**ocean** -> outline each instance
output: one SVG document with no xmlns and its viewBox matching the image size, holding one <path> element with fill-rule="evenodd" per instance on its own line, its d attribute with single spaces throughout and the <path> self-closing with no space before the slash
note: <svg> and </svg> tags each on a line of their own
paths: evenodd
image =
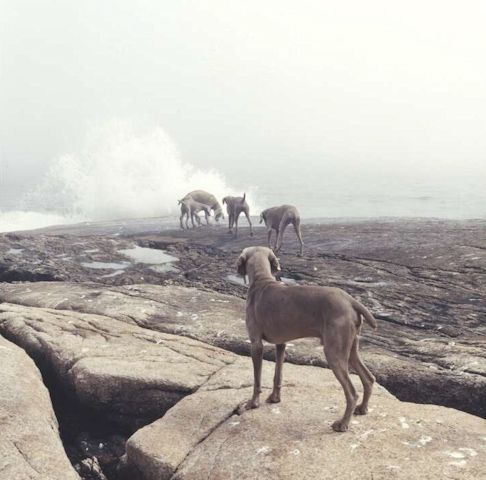
<svg viewBox="0 0 486 480">
<path fill-rule="evenodd" d="M 330 218 L 429 217 L 451 219 L 486 218 L 486 169 L 454 176 L 441 175 L 437 170 L 424 175 L 393 167 L 393 162 L 384 170 L 368 171 L 364 165 L 327 160 L 284 164 L 272 159 L 246 165 L 239 162 L 237 166 L 192 165 L 183 159 L 172 141 L 162 128 L 154 128 L 141 132 L 135 132 L 128 126 L 118 124 L 90 137 L 90 142 L 81 152 L 55 158 L 35 185 L 14 194 L 5 188 L 0 191 L 0 232 L 31 229 L 60 224 L 149 217 L 172 217 L 176 220 L 179 210 L 177 200 L 190 190 L 203 189 L 212 192 L 220 199 L 227 195 L 240 195 L 245 191 L 253 215 L 270 206 L 289 204 L 297 206 L 303 219 Z"/>
</svg>

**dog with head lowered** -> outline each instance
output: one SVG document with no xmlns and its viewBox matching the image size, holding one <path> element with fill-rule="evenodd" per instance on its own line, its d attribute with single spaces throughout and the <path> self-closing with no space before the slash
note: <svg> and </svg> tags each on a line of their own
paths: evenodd
<svg viewBox="0 0 486 480">
<path fill-rule="evenodd" d="M 279 261 L 271 249 L 264 247 L 250 247 L 243 250 L 237 261 L 237 270 L 240 275 L 249 276 L 249 286 L 246 305 L 246 324 L 251 344 L 251 354 L 254 370 L 254 388 L 252 398 L 238 408 L 240 412 L 258 407 L 261 390 L 261 375 L 263 351 L 263 340 L 276 345 L 276 362 L 273 390 L 267 401 L 273 403 L 280 402 L 283 363 L 285 354 L 286 342 L 305 337 L 316 337 L 320 339 L 325 351 L 327 362 L 343 389 L 346 399 L 346 409 L 343 417 L 333 423 L 332 428 L 336 431 L 342 432 L 347 431 L 352 413 L 360 415 L 366 414 L 375 378 L 363 363 L 358 352 L 358 337 L 363 319 L 373 328 L 377 327 L 376 321 L 370 312 L 359 302 L 344 291 L 338 288 L 304 285 L 286 285 L 276 280 L 272 274 L 280 269 Z M 364 390 L 362 402 L 357 406 L 358 396 L 349 376 L 348 369 L 349 364 L 360 377 Z"/>
</svg>

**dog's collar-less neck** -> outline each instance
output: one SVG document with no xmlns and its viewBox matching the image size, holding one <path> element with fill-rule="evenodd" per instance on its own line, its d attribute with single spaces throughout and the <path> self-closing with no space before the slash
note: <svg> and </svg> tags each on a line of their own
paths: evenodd
<svg viewBox="0 0 486 480">
<path fill-rule="evenodd" d="M 257 287 L 261 288 L 262 286 L 266 286 L 267 284 L 277 282 L 277 281 L 272 275 L 264 274 L 260 274 L 253 278 L 249 277 L 249 290 L 253 289 Z"/>
</svg>

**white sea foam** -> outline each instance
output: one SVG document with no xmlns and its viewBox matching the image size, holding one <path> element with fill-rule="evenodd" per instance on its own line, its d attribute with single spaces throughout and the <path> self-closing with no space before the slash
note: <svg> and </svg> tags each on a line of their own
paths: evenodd
<svg viewBox="0 0 486 480">
<path fill-rule="evenodd" d="M 228 185 L 221 174 L 213 170 L 201 170 L 182 160 L 176 147 L 165 131 L 159 127 L 141 129 L 126 121 L 113 121 L 91 131 L 81 152 L 62 156 L 54 161 L 37 189 L 24 197 L 18 209 L 0 213 L 0 231 L 9 231 L 43 227 L 48 225 L 90 221 L 153 217 L 176 214 L 178 210 L 177 200 L 192 189 L 204 189 L 214 194 L 220 202 L 223 196 L 239 193 Z M 255 196 L 250 194 L 250 201 Z"/>
<path fill-rule="evenodd" d="M 21 210 L 12 210 L 4 212 L 0 211 L 0 232 L 6 232 L 40 228 L 52 225 L 56 225 L 74 223 L 81 220 L 68 215 L 44 212 Z"/>
</svg>

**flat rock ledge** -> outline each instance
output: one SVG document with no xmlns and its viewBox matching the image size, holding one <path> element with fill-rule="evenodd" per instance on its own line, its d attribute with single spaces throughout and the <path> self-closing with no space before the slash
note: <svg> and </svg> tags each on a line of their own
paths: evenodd
<svg viewBox="0 0 486 480">
<path fill-rule="evenodd" d="M 34 363 L 22 349 L 0 337 L 0 480 L 79 480 L 66 455 L 59 435 L 57 421 L 51 403 L 49 393 L 43 383 L 40 373 Z"/>
<path fill-rule="evenodd" d="M 262 407 L 239 416 L 234 413 L 240 403 L 249 398 L 252 388 L 252 372 L 250 359 L 186 337 L 149 330 L 127 320 L 121 321 L 111 316 L 2 303 L 0 307 L 0 333 L 26 350 L 44 371 L 55 376 L 58 387 L 67 391 L 80 404 L 135 432 L 127 443 L 126 456 L 120 470 L 120 476 L 131 480 L 192 479 L 254 479 L 263 475 L 269 479 L 384 479 L 395 478 L 412 479 L 437 478 L 478 479 L 486 476 L 486 420 L 444 407 L 402 403 L 380 386 L 376 386 L 368 416 L 354 418 L 348 432 L 341 435 L 332 431 L 331 424 L 343 411 L 345 395 L 330 370 L 312 366 L 284 365 L 283 402 L 275 406 L 264 403 L 272 382 L 273 363 L 264 363 Z M 43 456 L 33 448 L 26 451 L 38 461 Z M 53 465 L 62 460 L 47 458 L 45 462 Z M 359 380 L 353 376 L 357 389 L 361 391 Z M 60 445 L 56 428 L 52 428 Z M 55 423 L 51 408 L 49 417 Z"/>
<path fill-rule="evenodd" d="M 105 316 L 66 311 L 27 307 L 3 303 L 0 307 L 0 333 L 20 346 L 32 357 L 45 373 L 54 378 L 56 386 L 81 406 L 103 415 L 106 419 L 133 430 L 158 418 L 182 398 L 195 391 L 220 369 L 235 360 L 235 355 L 212 346 L 183 337 L 148 330 L 121 322 Z"/>
<path fill-rule="evenodd" d="M 106 324 L 112 319 L 149 330 L 187 337 L 240 354 L 249 354 L 249 344 L 244 321 L 245 302 L 240 298 L 215 292 L 177 286 L 161 286 L 145 284 L 114 287 L 93 283 L 35 282 L 14 284 L 0 283 L 0 301 L 29 306 L 99 315 L 103 317 Z M 402 400 L 443 405 L 486 417 L 486 355 L 484 335 L 465 332 L 459 337 L 452 338 L 435 334 L 412 327 L 399 326 L 380 317 L 377 332 L 364 327 L 361 342 L 362 356 L 381 384 Z M 291 363 L 327 366 L 320 343 L 314 339 L 302 339 L 289 344 L 287 350 L 287 360 Z M 273 346 L 265 349 L 265 358 L 273 359 Z M 376 314 L 374 304 L 363 300 Z"/>
<path fill-rule="evenodd" d="M 465 413 L 443 407 L 400 402 L 379 385 L 375 390 L 368 416 L 355 416 L 347 433 L 334 433 L 330 425 L 342 412 L 344 402 L 342 390 L 329 370 L 310 366 L 285 365 L 282 400 L 279 404 L 262 403 L 261 408 L 238 415 L 234 413 L 237 405 L 251 395 L 251 368 L 249 359 L 240 358 L 228 366 L 223 368 L 196 392 L 182 400 L 167 412 L 164 417 L 136 432 L 127 442 L 127 468 L 129 473 L 145 480 L 198 480 L 202 479 L 249 480 L 261 478 L 278 480 L 304 478 L 309 480 L 340 479 L 477 479 L 486 477 L 486 421 Z M 269 394 L 274 364 L 264 361 L 263 378 L 263 398 Z M 359 378 L 353 376 L 354 385 L 360 390 Z"/>
</svg>

